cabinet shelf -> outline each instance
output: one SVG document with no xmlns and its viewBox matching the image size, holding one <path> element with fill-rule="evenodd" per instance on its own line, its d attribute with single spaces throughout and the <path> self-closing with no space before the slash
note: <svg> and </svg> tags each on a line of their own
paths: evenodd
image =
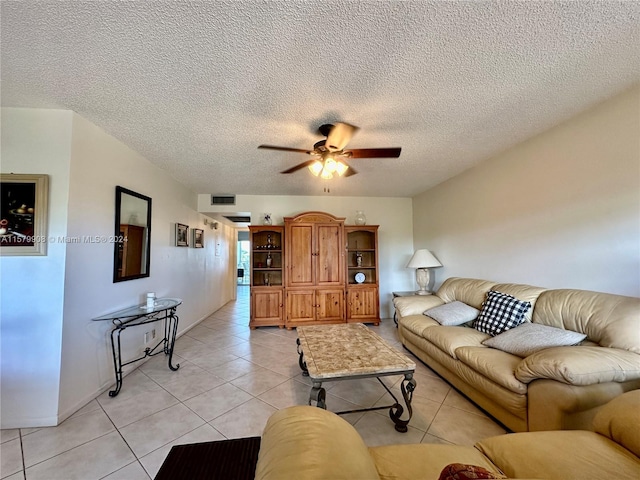
<svg viewBox="0 0 640 480">
<path fill-rule="evenodd" d="M 377 236 L 378 226 L 349 226 L 345 227 L 347 239 L 347 251 L 346 255 L 347 271 L 347 322 L 370 322 L 377 323 L 379 319 L 378 264 L 377 251 Z M 364 273 L 365 277 L 362 283 L 356 282 L 355 277 L 358 272 Z M 360 258 L 361 264 L 356 264 Z"/>
<path fill-rule="evenodd" d="M 251 301 L 250 327 L 254 328 L 258 326 L 275 326 L 284 327 L 283 304 L 283 283 L 284 277 L 283 268 L 284 246 L 283 226 L 250 226 L 251 257 L 250 261 Z M 266 265 L 269 258 L 271 266 Z M 267 248 L 268 244 L 273 248 Z"/>
</svg>

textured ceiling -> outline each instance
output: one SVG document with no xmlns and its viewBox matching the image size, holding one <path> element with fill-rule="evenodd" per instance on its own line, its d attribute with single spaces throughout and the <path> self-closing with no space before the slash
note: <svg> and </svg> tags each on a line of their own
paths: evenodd
<svg viewBox="0 0 640 480">
<path fill-rule="evenodd" d="M 72 109 L 119 139 L 198 193 L 322 195 L 327 186 L 333 195 L 413 196 L 631 86 L 640 80 L 640 5 L 637 1 L 503 2 L 383 1 L 257 1 L 253 0 L 121 2 L 107 1 L 1 1 L 1 97 L 3 106 Z M 277 173 L 307 159 L 303 154 L 256 149 L 262 143 L 308 149 L 320 139 L 319 124 L 344 121 L 362 127 L 348 147 L 403 147 L 400 159 L 352 159 L 359 175 L 325 181 L 312 177 L 305 169 L 287 176 Z"/>
</svg>

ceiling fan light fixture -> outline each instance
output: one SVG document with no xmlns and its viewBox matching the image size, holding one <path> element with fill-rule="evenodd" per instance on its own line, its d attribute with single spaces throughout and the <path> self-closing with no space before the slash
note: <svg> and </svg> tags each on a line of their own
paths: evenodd
<svg viewBox="0 0 640 480">
<path fill-rule="evenodd" d="M 308 167 L 310 171 L 313 175 L 317 177 L 322 171 L 323 169 L 323 165 L 320 161 L 316 161 L 313 163 Z"/>
<path fill-rule="evenodd" d="M 338 161 L 337 160 L 335 169 L 339 176 L 343 176 L 345 172 L 349 169 L 349 166 L 344 163 L 340 161 Z"/>
<path fill-rule="evenodd" d="M 332 178 L 333 177 L 333 173 L 329 171 L 325 168 L 323 168 L 322 173 L 321 171 L 320 177 L 327 180 Z"/>
<path fill-rule="evenodd" d="M 332 173 L 336 172 L 337 165 L 336 161 L 331 157 L 327 157 L 324 163 L 324 169 L 329 172 Z"/>
<path fill-rule="evenodd" d="M 279 173 L 290 174 L 307 167 L 314 176 L 329 179 L 333 178 L 334 174 L 341 176 L 350 176 L 359 172 L 341 160 L 347 160 L 363 158 L 399 158 L 401 151 L 401 147 L 387 148 L 364 148 L 344 150 L 347 144 L 359 128 L 342 122 L 334 124 L 324 124 L 320 126 L 319 131 L 326 138 L 315 143 L 312 150 L 306 150 L 298 148 L 284 147 L 269 145 L 259 145 L 260 148 L 307 154 L 313 157 Z"/>
</svg>

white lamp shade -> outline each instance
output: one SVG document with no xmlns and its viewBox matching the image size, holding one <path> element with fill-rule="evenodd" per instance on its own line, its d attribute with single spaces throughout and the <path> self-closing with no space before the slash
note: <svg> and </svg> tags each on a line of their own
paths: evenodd
<svg viewBox="0 0 640 480">
<path fill-rule="evenodd" d="M 408 263 L 406 268 L 423 268 L 442 267 L 442 264 L 438 260 L 429 250 L 425 249 L 416 250 L 414 254 Z"/>
</svg>

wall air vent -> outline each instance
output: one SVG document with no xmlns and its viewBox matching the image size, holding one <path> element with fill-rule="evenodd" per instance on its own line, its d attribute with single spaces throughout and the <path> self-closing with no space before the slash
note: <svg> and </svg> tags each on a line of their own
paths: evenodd
<svg viewBox="0 0 640 480">
<path fill-rule="evenodd" d="M 225 216 L 223 217 L 235 223 L 248 223 L 252 220 L 250 216 L 233 216 L 229 215 L 231 216 Z"/>
<path fill-rule="evenodd" d="M 235 205 L 236 203 L 236 196 L 234 195 L 212 195 L 211 198 L 211 205 Z"/>
</svg>

